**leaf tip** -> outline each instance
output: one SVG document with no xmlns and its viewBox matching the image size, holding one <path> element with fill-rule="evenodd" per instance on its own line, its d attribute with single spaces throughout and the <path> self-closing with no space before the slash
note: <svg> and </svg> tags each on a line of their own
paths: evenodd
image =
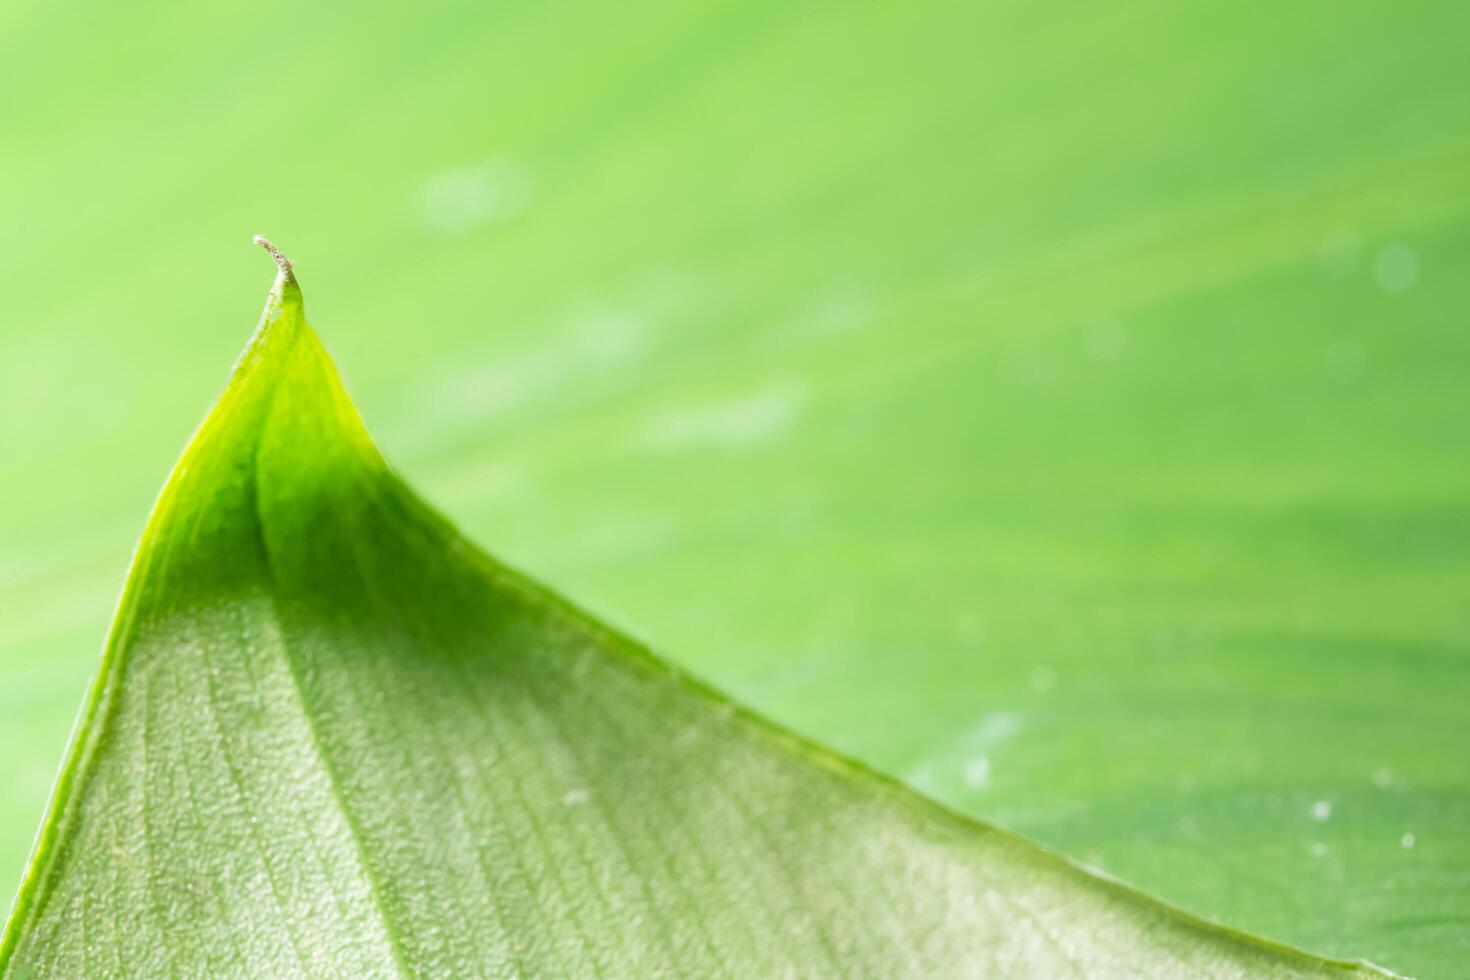
<svg viewBox="0 0 1470 980">
<path fill-rule="evenodd" d="M 255 235 L 252 240 L 254 244 L 264 248 L 271 256 L 280 269 L 283 276 L 289 279 L 294 278 L 292 263 L 281 251 L 276 245 L 263 235 Z"/>
</svg>

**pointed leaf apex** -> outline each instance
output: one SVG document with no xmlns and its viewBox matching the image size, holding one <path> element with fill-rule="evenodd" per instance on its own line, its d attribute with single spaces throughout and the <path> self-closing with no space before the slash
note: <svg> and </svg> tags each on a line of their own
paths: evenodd
<svg viewBox="0 0 1470 980">
<path fill-rule="evenodd" d="M 253 239 L 253 243 L 262 247 L 269 253 L 280 269 L 282 275 L 288 278 L 294 278 L 292 263 L 269 239 L 262 235 L 256 235 Z"/>
</svg>

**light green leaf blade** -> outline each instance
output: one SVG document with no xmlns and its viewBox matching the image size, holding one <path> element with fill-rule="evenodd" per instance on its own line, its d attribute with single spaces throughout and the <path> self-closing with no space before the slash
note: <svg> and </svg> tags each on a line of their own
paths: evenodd
<svg viewBox="0 0 1470 980">
<path fill-rule="evenodd" d="M 385 467 L 302 312 L 301 293 L 284 262 L 261 325 L 226 390 L 169 479 L 143 537 L 95 686 L 0 949 L 0 975 L 19 976 L 733 975 L 1306 976 L 1374 973 L 1369 967 L 1314 958 L 1203 922 L 1090 874 L 1001 831 L 969 821 L 743 712 L 475 550 Z"/>
<path fill-rule="evenodd" d="M 312 310 L 332 332 L 380 447 L 466 533 L 755 708 L 973 815 L 994 820 L 1199 913 L 1310 949 L 1368 958 L 1425 979 L 1463 977 L 1470 952 L 1470 760 L 1463 721 L 1470 698 L 1470 399 L 1464 398 L 1470 261 L 1470 6 L 1462 2 L 1242 4 L 941 3 L 803 6 L 769 2 L 460 4 L 370 18 L 345 1 L 98 9 L 80 26 L 70 6 L 21 1 L 0 13 L 0 66 L 13 80 L 0 171 L 7 296 L 0 353 L 0 881 L 18 880 L 143 517 L 269 276 L 230 257 L 241 226 L 277 228 L 311 256 Z M 519 189 L 522 209 L 468 229 L 442 225 L 443 190 Z M 290 145 L 289 180 L 261 154 Z"/>
</svg>

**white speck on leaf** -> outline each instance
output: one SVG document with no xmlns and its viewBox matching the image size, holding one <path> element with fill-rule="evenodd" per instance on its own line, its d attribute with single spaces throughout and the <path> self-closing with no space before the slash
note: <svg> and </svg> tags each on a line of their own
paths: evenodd
<svg viewBox="0 0 1470 980">
<path fill-rule="evenodd" d="M 1108 362 L 1117 360 L 1125 354 L 1130 344 L 1131 338 L 1129 328 L 1125 322 L 1115 317 L 1109 317 L 1098 321 L 1089 328 L 1085 336 L 1085 345 L 1092 358 L 1100 362 Z"/>
<path fill-rule="evenodd" d="M 955 630 L 959 639 L 967 645 L 975 645 L 981 641 L 985 632 L 983 622 L 973 614 L 966 613 L 961 615 L 956 621 Z"/>
<path fill-rule="evenodd" d="M 530 183 L 524 168 L 512 160 L 501 157 L 494 157 L 473 165 L 443 170 L 428 176 L 419 189 L 421 217 L 430 230 L 446 234 L 460 234 L 492 221 L 504 219 L 524 210 L 530 198 Z"/>
<path fill-rule="evenodd" d="M 1319 822 L 1323 822 L 1327 820 L 1331 817 L 1333 811 L 1333 807 L 1331 802 L 1327 800 L 1319 800 L 1313 803 L 1311 810 L 1312 817 Z"/>
<path fill-rule="evenodd" d="M 1420 278 L 1421 264 L 1418 253 L 1411 247 L 1402 243 L 1394 243 L 1384 247 L 1376 254 L 1373 265 L 1373 275 L 1378 287 L 1387 292 L 1403 292 L 1413 288 Z"/>
<path fill-rule="evenodd" d="M 725 401 L 671 409 L 654 417 L 644 426 L 642 440 L 644 444 L 663 449 L 677 449 L 699 446 L 752 444 L 775 438 L 788 428 L 800 414 L 807 399 L 806 387 L 795 381 L 788 380 L 774 383 L 750 394 Z"/>
<path fill-rule="evenodd" d="M 1012 711 L 997 711 L 985 717 L 965 735 L 965 745 L 976 748 L 989 748 L 1004 743 L 1018 733 L 1021 727 L 1020 715 Z"/>
<path fill-rule="evenodd" d="M 820 337 L 846 333 L 859 329 L 875 318 L 876 312 L 874 303 L 866 294 L 855 288 L 848 286 L 828 290 L 815 304 L 808 321 L 808 330 L 812 335 Z"/>
</svg>

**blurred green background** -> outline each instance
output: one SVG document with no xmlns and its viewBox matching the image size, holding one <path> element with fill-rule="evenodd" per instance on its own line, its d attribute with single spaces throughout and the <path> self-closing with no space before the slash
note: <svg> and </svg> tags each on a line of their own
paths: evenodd
<svg viewBox="0 0 1470 980">
<path fill-rule="evenodd" d="M 295 259 L 312 317 L 390 460 L 478 541 L 781 722 L 832 743 L 964 811 L 1002 823 L 1202 914 L 1294 943 L 1428 977 L 1461 976 L 1470 953 L 1470 7 L 1462 2 L 1193 5 L 1170 3 L 526 3 L 60 5 L 8 0 L 0 20 L 0 880 L 16 881 L 150 501 L 251 329 L 275 269 L 248 239 L 268 233 Z"/>
</svg>

